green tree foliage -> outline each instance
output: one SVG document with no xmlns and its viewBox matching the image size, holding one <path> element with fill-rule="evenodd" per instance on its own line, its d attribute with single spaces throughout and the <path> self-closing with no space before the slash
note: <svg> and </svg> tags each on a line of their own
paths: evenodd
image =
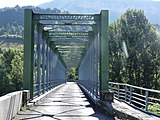
<svg viewBox="0 0 160 120">
<path fill-rule="evenodd" d="M 23 38 L 23 33 L 24 29 L 23 31 L 23 26 L 19 25 L 13 25 L 8 23 L 6 26 L 2 26 L 0 29 L 0 36 L 6 38 Z"/>
<path fill-rule="evenodd" d="M 0 57 L 0 86 L 1 84 L 0 89 L 0 96 L 13 91 L 20 90 L 22 89 L 22 83 L 23 67 L 23 54 L 21 50 L 11 49 L 13 48 L 7 48 L 9 49 L 4 49 L 2 50 L 3 52 Z"/>
<path fill-rule="evenodd" d="M 73 69 L 72 67 L 70 71 L 67 75 L 67 79 L 70 80 L 78 80 L 78 69 L 73 67 Z"/>
<path fill-rule="evenodd" d="M 159 52 L 160 44 L 160 40 L 157 33 L 156 29 L 150 24 L 145 16 L 143 11 L 139 10 L 128 10 L 127 12 L 122 15 L 120 19 L 117 20 L 117 21 L 110 25 L 109 29 L 110 49 L 110 79 L 111 81 L 128 83 L 131 84 L 149 88 L 158 89 L 159 89 L 160 85 L 160 50 Z M 122 49 L 122 42 L 125 41 L 127 48 L 127 49 L 129 56 L 127 57 L 126 58 Z"/>
<path fill-rule="evenodd" d="M 160 109 L 160 108 L 159 104 L 155 104 L 153 105 L 149 105 L 148 107 L 148 111 L 156 114 L 160 114 L 160 111 L 157 109 Z"/>
<path fill-rule="evenodd" d="M 160 25 L 158 24 L 154 24 L 154 25 L 158 30 L 159 32 L 160 30 Z"/>
</svg>

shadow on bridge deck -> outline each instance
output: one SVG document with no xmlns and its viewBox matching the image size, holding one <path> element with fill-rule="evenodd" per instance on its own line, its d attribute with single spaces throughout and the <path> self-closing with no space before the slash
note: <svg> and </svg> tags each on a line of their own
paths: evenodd
<svg viewBox="0 0 160 120">
<path fill-rule="evenodd" d="M 29 110 L 21 111 L 18 114 L 14 119 L 15 120 L 19 120 L 17 119 L 24 120 L 114 120 L 114 118 L 108 116 L 104 113 L 96 108 L 92 103 L 88 101 L 84 94 L 79 87 L 75 82 L 67 82 L 66 84 L 54 91 L 48 95 L 42 100 L 35 104 L 35 106 L 30 107 Z"/>
</svg>

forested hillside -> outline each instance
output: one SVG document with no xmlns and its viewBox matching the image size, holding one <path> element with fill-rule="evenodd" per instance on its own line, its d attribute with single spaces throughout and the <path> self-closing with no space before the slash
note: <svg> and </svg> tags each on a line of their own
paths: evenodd
<svg viewBox="0 0 160 120">
<path fill-rule="evenodd" d="M 61 13 L 61 11 L 55 8 L 56 9 L 43 9 L 39 7 L 37 7 L 27 6 L 23 7 L 16 6 L 12 8 L 6 8 L 8 7 L 0 9 L 0 38 L 23 38 L 23 29 L 24 21 L 23 23 L 24 19 L 24 9 L 28 9 L 27 8 L 31 9 L 35 12 L 40 13 Z"/>
</svg>

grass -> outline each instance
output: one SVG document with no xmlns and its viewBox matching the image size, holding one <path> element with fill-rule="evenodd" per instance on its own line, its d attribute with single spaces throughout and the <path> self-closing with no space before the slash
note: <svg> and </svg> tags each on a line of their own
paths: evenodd
<svg viewBox="0 0 160 120">
<path fill-rule="evenodd" d="M 149 105 L 148 107 L 148 111 L 153 113 L 156 114 L 160 114 L 160 104 L 156 104 L 152 105 Z"/>
</svg>

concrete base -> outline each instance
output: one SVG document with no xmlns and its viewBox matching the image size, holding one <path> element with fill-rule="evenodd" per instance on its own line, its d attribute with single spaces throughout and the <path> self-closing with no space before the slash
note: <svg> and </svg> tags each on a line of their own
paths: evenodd
<svg viewBox="0 0 160 120">
<path fill-rule="evenodd" d="M 100 99 L 101 97 L 101 101 L 108 102 L 113 102 L 114 97 L 114 93 L 111 91 L 102 91 L 101 94 Z"/>
</svg>

